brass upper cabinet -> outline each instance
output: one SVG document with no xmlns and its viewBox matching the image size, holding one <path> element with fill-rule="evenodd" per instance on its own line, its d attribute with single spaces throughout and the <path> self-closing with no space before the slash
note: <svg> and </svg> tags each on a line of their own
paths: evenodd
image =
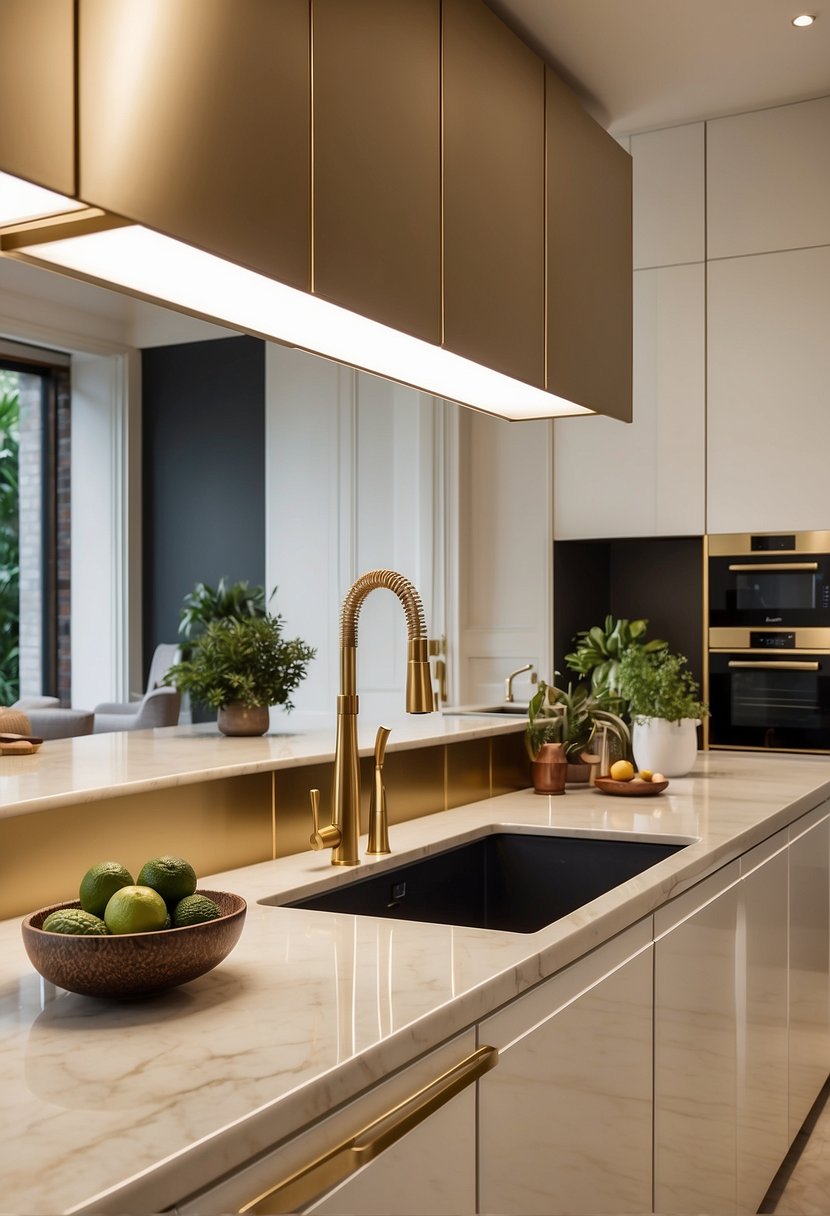
<svg viewBox="0 0 830 1216">
<path fill-rule="evenodd" d="M 80 195 L 85 200 L 296 287 L 309 288 L 309 0 L 79 0 L 79 61 Z"/>
<path fill-rule="evenodd" d="M 313 286 L 316 293 L 350 309 L 431 342 L 441 342 L 440 291 L 440 0 L 312 0 L 314 230 L 313 235 Z"/>
<path fill-rule="evenodd" d="M 75 116 L 74 0 L 0 0 L 0 28 L 2 32 L 3 60 L 0 78 L 0 170 L 69 196 L 75 193 Z"/>
<path fill-rule="evenodd" d="M 632 176 L 630 155 L 587 114 L 569 88 L 548 68 L 546 72 L 547 154 L 547 336 L 548 390 L 599 412 L 628 422 L 632 417 Z"/>
<path fill-rule="evenodd" d="M 545 375 L 544 290 L 544 160 L 545 87 L 543 62 L 479 0 L 443 0 L 443 144 L 444 304 L 444 345 L 453 352 L 543 388 Z"/>
</svg>

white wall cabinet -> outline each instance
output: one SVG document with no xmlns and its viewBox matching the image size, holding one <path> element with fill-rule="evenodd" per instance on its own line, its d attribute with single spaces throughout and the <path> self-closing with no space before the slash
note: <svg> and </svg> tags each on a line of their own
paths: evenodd
<svg viewBox="0 0 830 1216">
<path fill-rule="evenodd" d="M 631 138 L 630 149 L 633 160 L 633 219 L 634 269 L 640 269 L 703 261 L 705 257 L 705 123 L 696 123 L 639 134 Z"/>
<path fill-rule="evenodd" d="M 830 928 L 830 818 L 826 803 L 808 818 L 790 827 L 790 872 L 789 1095 L 789 1139 L 795 1137 L 830 1072 L 830 982 L 828 948 Z"/>
<path fill-rule="evenodd" d="M 651 922 L 646 920 L 480 1024 L 480 1041 L 499 1047 L 499 1065 L 479 1085 L 479 1211 L 522 1214 L 639 1213 L 651 1211 L 652 971 Z"/>
<path fill-rule="evenodd" d="M 337 1185 L 325 1184 L 326 1170 L 317 1170 L 305 1190 L 313 1190 L 319 1179 L 322 1193 L 312 1198 L 303 1198 L 296 1187 L 257 1204 L 251 1211 L 263 1216 L 273 1213 L 324 1213 L 334 1216 L 405 1216 L 414 1212 L 428 1216 L 449 1216 L 476 1211 L 475 1182 L 476 1138 L 475 1111 L 476 1084 L 474 1076 L 464 1088 L 356 1173 Z M 466 1063 L 475 1051 L 475 1032 L 470 1030 L 453 1039 L 306 1132 L 173 1209 L 181 1216 L 217 1216 L 238 1210 L 321 1157 L 343 1141 L 354 1136 L 451 1069 Z"/>
<path fill-rule="evenodd" d="M 824 529 L 828 518 L 825 453 L 830 445 L 830 413 L 827 409 L 827 388 L 830 378 L 830 246 L 733 259 L 708 264 L 708 532 Z"/>
<path fill-rule="evenodd" d="M 627 425 L 608 418 L 562 419 L 554 422 L 554 520 L 556 540 L 574 539 L 701 534 L 705 529 L 705 415 L 704 267 L 702 263 L 636 271 L 634 280 L 634 421 Z"/>
<path fill-rule="evenodd" d="M 788 1150 L 788 839 L 786 829 L 741 858 L 741 881 L 739 889 L 737 953 L 738 966 L 737 1211 L 755 1213 Z"/>
<path fill-rule="evenodd" d="M 736 939 L 739 867 L 736 861 L 655 913 L 654 1162 L 654 1211 L 667 1214 L 703 1212 L 716 1216 L 736 1212 L 736 1088 L 737 1072 Z"/>
<path fill-rule="evenodd" d="M 707 222 L 708 258 L 713 259 L 828 244 L 830 240 L 830 96 L 804 102 L 721 118 L 707 123 Z"/>
</svg>

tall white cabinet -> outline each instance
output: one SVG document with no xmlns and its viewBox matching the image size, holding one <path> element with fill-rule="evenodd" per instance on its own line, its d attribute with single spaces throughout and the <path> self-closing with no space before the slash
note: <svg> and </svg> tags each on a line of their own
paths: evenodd
<svg viewBox="0 0 830 1216">
<path fill-rule="evenodd" d="M 830 436 L 827 390 L 830 370 L 830 96 L 633 136 L 635 353 L 634 420 L 628 427 L 605 419 L 563 420 L 555 422 L 555 538 L 560 539 L 630 537 L 795 529 L 825 529 L 828 524 L 825 454 Z"/>
</svg>

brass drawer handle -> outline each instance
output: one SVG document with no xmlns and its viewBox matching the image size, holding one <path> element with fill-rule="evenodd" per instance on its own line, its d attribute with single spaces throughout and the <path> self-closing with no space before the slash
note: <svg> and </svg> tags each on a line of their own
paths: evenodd
<svg viewBox="0 0 830 1216">
<path fill-rule="evenodd" d="M 731 660 L 727 662 L 729 668 L 769 670 L 798 671 L 819 671 L 820 663 L 813 661 L 795 661 L 781 662 L 745 661 Z"/>
<path fill-rule="evenodd" d="M 755 572 L 818 571 L 818 562 L 801 562 L 799 563 L 766 563 L 744 564 L 730 564 L 727 569 L 731 572 Z"/>
<path fill-rule="evenodd" d="M 282 1212 L 293 1212 L 345 1180 L 397 1141 L 468 1086 L 495 1066 L 498 1060 L 498 1048 L 483 1045 L 471 1055 L 347 1139 L 282 1180 L 238 1209 L 239 1215 L 250 1213 L 261 1216 Z"/>
</svg>

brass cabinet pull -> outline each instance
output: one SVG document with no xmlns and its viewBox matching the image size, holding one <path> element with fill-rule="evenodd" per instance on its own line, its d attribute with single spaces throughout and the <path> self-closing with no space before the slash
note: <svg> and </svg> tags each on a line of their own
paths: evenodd
<svg viewBox="0 0 830 1216">
<path fill-rule="evenodd" d="M 794 563 L 771 563 L 731 564 L 727 567 L 730 572 L 755 572 L 818 571 L 818 562 L 796 562 Z"/>
<path fill-rule="evenodd" d="M 776 662 L 728 660 L 728 668 L 768 670 L 801 671 L 819 671 L 820 663 L 813 661 L 798 661 Z"/>
<path fill-rule="evenodd" d="M 238 1209 L 239 1215 L 250 1213 L 261 1216 L 279 1212 L 293 1212 L 342 1182 L 380 1154 L 497 1064 L 498 1048 L 483 1045 L 471 1055 L 350 1137 L 282 1180 Z"/>
</svg>

